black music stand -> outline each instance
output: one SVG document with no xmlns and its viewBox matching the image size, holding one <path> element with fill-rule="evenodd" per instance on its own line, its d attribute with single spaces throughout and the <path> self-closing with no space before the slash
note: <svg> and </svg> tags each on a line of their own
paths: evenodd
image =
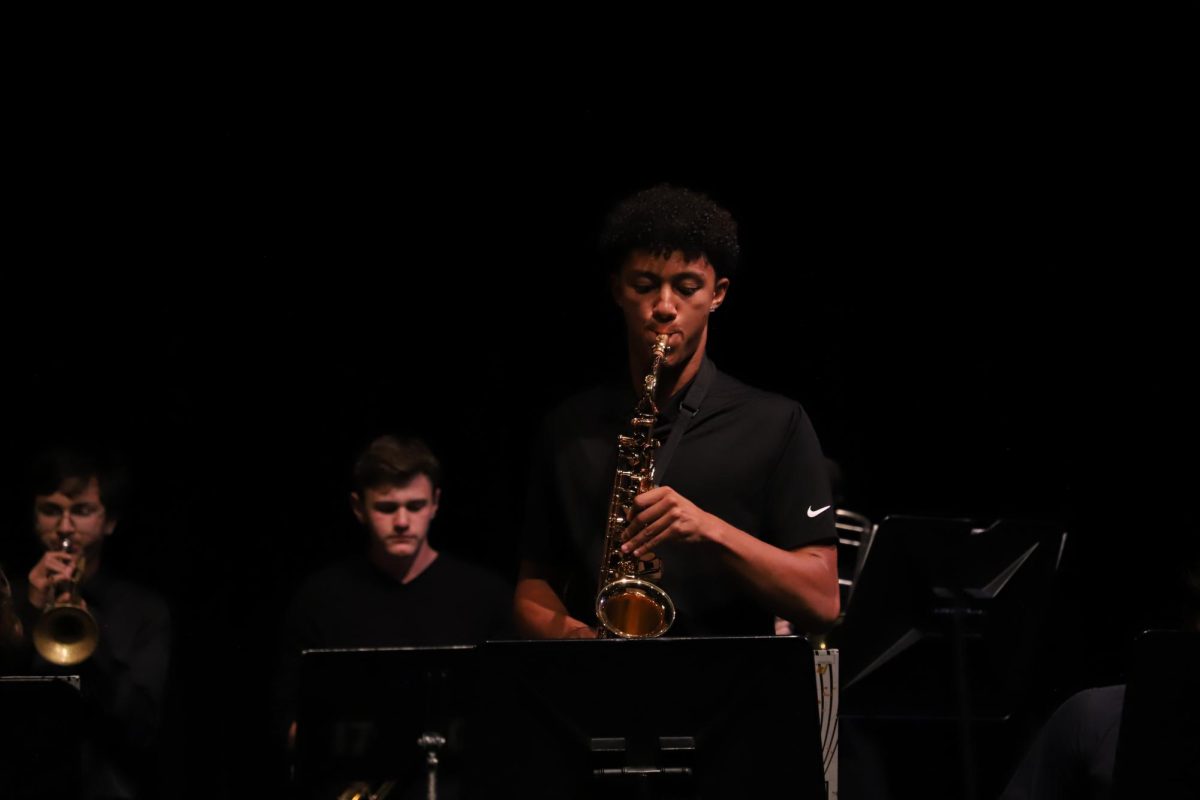
<svg viewBox="0 0 1200 800">
<path fill-rule="evenodd" d="M 302 652 L 297 715 L 296 778 L 302 797 L 335 797 L 352 784 L 364 783 L 374 789 L 391 780 L 396 787 L 390 798 L 423 797 L 430 766 L 435 768 L 440 797 L 455 797 L 464 743 L 463 723 L 472 698 L 475 646 L 308 650 Z M 442 743 L 426 738 L 430 734 L 443 738 Z"/>
<path fill-rule="evenodd" d="M 478 716 L 473 721 L 467 785 L 471 797 L 568 798 L 711 798 L 752 797 L 825 798 L 812 649 L 804 640 L 793 637 L 522 642 L 488 642 L 480 648 Z"/>
<path fill-rule="evenodd" d="M 943 719 L 1004 720 L 1014 712 L 1023 698 L 1067 534 L 1059 527 L 1045 522 L 1001 520 L 985 525 L 969 519 L 889 516 L 879 524 L 843 623 L 828 636 L 830 646 L 840 649 L 841 715 L 909 719 Z"/>
<path fill-rule="evenodd" d="M 978 773 L 974 740 L 976 732 L 995 736 L 1001 724 L 1023 708 L 1031 681 L 1056 574 L 1067 536 L 1061 527 L 1043 522 L 1002 519 L 987 525 L 970 519 L 888 516 L 877 529 L 842 624 L 828 635 L 829 646 L 840 649 L 840 732 L 862 741 L 880 738 L 875 750 L 886 754 L 893 784 L 921 781 L 926 790 L 954 792 L 968 798 L 979 796 L 979 784 L 996 782 L 1000 776 Z M 912 773 L 913 764 L 934 756 L 958 761 L 961 785 L 934 787 L 927 778 Z M 942 774 L 940 780 L 953 780 L 952 774 Z"/>
<path fill-rule="evenodd" d="M 80 796 L 82 784 L 82 736 L 83 710 L 78 676 L 0 677 L 0 713 L 4 717 L 0 729 L 0 797 L 21 800 L 27 798 L 72 800 Z"/>
<path fill-rule="evenodd" d="M 1114 763 L 1113 796 L 1116 800 L 1127 798 L 1193 798 L 1200 789 L 1200 632 L 1146 631 L 1136 639 L 1125 695 Z"/>
</svg>

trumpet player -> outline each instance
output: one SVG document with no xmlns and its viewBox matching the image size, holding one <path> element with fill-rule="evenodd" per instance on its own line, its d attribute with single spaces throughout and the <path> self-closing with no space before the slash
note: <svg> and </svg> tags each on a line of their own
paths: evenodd
<svg viewBox="0 0 1200 800">
<path fill-rule="evenodd" d="M 772 635 L 776 616 L 789 620 L 802 632 L 831 626 L 838 613 L 834 512 L 823 457 L 809 418 L 798 402 L 748 386 L 717 370 L 706 355 L 710 318 L 726 301 L 739 253 L 736 224 L 730 213 L 699 193 L 664 185 L 638 193 L 620 204 L 606 219 L 599 254 L 608 275 L 611 295 L 625 322 L 628 371 L 606 384 L 572 398 L 549 415 L 537 440 L 514 609 L 518 631 L 535 638 L 589 638 L 597 635 L 597 565 L 601 563 L 607 509 L 617 506 L 609 492 L 617 465 L 616 438 L 627 431 L 656 340 L 666 335 L 669 350 L 656 381 L 654 437 L 662 444 L 654 478 L 635 497 L 625 519 L 622 552 L 656 564 L 657 583 L 674 602 L 673 636 Z"/>
<path fill-rule="evenodd" d="M 28 573 L 26 587 L 14 587 L 13 596 L 29 645 L 26 661 L 29 674 L 78 674 L 85 711 L 83 776 L 85 798 L 134 798 L 142 796 L 146 767 L 158 732 L 166 685 L 170 644 L 170 618 L 166 604 L 156 593 L 113 575 L 104 558 L 104 545 L 116 530 L 125 492 L 124 471 L 110 458 L 81 450 L 57 447 L 38 456 L 31 473 L 34 533 L 44 552 Z M 49 617 L 67 606 L 78 620 L 62 629 L 46 624 Z M 44 647 L 38 640 L 39 630 L 50 644 Z"/>
</svg>

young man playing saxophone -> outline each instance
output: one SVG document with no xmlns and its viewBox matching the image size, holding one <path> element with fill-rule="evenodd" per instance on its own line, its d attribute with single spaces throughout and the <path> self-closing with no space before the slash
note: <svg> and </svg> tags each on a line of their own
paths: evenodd
<svg viewBox="0 0 1200 800">
<path fill-rule="evenodd" d="M 626 323 L 629 373 L 612 385 L 602 386 L 568 400 L 548 416 L 536 451 L 514 609 L 518 631 L 532 638 L 584 638 L 597 636 L 594 606 L 606 515 L 616 464 L 616 436 L 626 434 L 657 336 L 667 335 L 670 351 L 658 377 L 656 438 L 665 443 L 675 426 L 685 425 L 667 465 L 655 475 L 659 485 L 636 496 L 622 550 L 640 558 L 659 557 L 663 571 L 657 582 L 673 600 L 677 616 L 669 635 L 772 635 L 776 616 L 792 621 L 799 631 L 816 631 L 832 625 L 839 611 L 834 518 L 829 484 L 820 448 L 806 413 L 794 400 L 751 388 L 716 370 L 705 357 L 710 317 L 724 303 L 738 257 L 736 225 L 730 214 L 699 193 L 661 185 L 628 198 L 609 215 L 601 241 L 601 257 L 609 272 L 612 295 Z"/>
</svg>

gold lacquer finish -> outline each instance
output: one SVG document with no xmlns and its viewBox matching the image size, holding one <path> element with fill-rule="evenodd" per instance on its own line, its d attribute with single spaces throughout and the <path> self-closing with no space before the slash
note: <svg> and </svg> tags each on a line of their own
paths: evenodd
<svg viewBox="0 0 1200 800">
<path fill-rule="evenodd" d="M 79 593 L 79 581 L 84 572 L 85 559 L 82 553 L 77 560 L 70 580 L 60 582 L 52 588 L 54 598 L 46 607 L 34 628 L 32 638 L 36 650 L 43 658 L 52 663 L 67 666 L 81 663 L 90 657 L 98 646 L 99 630 L 95 619 L 83 605 Z M 60 547 L 63 552 L 73 552 L 73 546 L 69 537 L 63 536 Z"/>
<path fill-rule="evenodd" d="M 653 636 L 661 630 L 665 621 L 665 609 L 655 595 L 628 584 L 621 584 L 622 592 L 607 599 L 605 614 L 610 624 L 630 636 Z"/>
<path fill-rule="evenodd" d="M 11 591 L 11 587 L 1 566 L 0 569 L 0 653 L 4 648 L 14 646 L 22 639 L 23 631 L 20 619 L 13 606 Z"/>
<path fill-rule="evenodd" d="M 377 792 L 372 790 L 370 784 L 363 782 L 355 782 L 344 789 L 338 796 L 338 800 L 383 800 L 389 796 L 396 783 L 390 780 L 383 783 Z"/>
<path fill-rule="evenodd" d="M 654 486 L 654 456 L 659 443 L 653 438 L 652 431 L 658 415 L 655 396 L 659 371 L 670 349 L 665 335 L 657 337 L 651 352 L 652 360 L 651 368 L 644 380 L 643 392 L 631 422 L 631 434 L 618 436 L 618 463 L 611 497 L 601 564 L 596 609 L 601 637 L 646 638 L 660 636 L 669 629 L 674 620 L 675 608 L 668 594 L 653 581 L 661 579 L 662 565 L 657 558 L 638 558 L 620 551 L 624 533 L 630 521 L 634 497 Z"/>
</svg>

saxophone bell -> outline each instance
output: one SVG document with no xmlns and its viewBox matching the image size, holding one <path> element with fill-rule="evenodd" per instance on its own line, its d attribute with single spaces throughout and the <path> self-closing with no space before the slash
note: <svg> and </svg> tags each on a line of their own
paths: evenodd
<svg viewBox="0 0 1200 800">
<path fill-rule="evenodd" d="M 620 638 L 650 638 L 660 636 L 670 628 L 674 620 L 675 612 L 673 603 L 665 591 L 652 582 L 636 578 L 621 578 L 604 585 L 598 595 L 596 606 L 597 618 L 608 633 Z"/>
</svg>

